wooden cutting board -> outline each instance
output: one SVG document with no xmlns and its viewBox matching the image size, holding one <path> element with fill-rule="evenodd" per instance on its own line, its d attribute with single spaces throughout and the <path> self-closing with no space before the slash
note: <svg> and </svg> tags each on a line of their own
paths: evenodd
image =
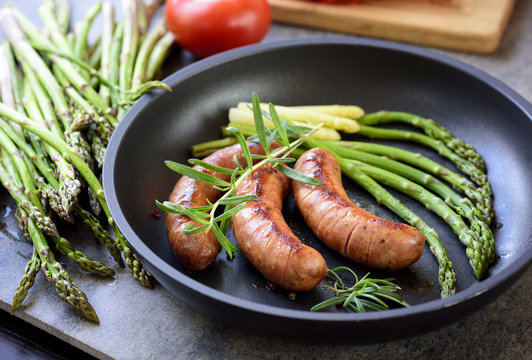
<svg viewBox="0 0 532 360">
<path fill-rule="evenodd" d="M 272 10 L 272 17 L 274 21 L 372 37 L 477 53 L 491 53 L 497 49 L 516 0 L 363 0 L 359 3 L 353 4 L 346 3 L 332 4 L 321 3 L 311 0 L 268 0 Z"/>
</svg>

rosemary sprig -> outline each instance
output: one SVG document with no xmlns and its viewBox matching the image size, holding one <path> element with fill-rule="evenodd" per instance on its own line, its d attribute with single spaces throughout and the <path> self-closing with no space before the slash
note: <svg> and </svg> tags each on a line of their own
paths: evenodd
<svg viewBox="0 0 532 360">
<path fill-rule="evenodd" d="M 328 307 L 340 305 L 355 312 L 366 312 L 367 309 L 376 311 L 389 309 L 389 302 L 395 303 L 406 307 L 410 306 L 395 292 L 401 288 L 393 283 L 394 279 L 377 279 L 369 278 L 370 273 L 359 279 L 355 272 L 351 269 L 343 266 L 328 270 L 328 275 L 333 277 L 336 280 L 333 286 L 323 285 L 332 291 L 337 295 L 311 307 L 311 311 L 318 311 Z M 341 269 L 350 272 L 355 279 L 354 285 L 350 287 L 346 286 L 344 282 L 338 274 Z"/>
<path fill-rule="evenodd" d="M 232 174 L 229 182 L 215 176 L 176 162 L 170 161 L 164 162 L 168 167 L 178 173 L 204 183 L 212 185 L 224 193 L 216 202 L 200 207 L 188 207 L 174 204 L 168 201 L 161 202 L 156 201 L 157 206 L 163 211 L 187 216 L 199 224 L 197 226 L 189 225 L 184 232 L 189 235 L 204 231 L 212 231 L 221 246 L 231 260 L 234 252 L 239 252 L 238 247 L 229 241 L 225 234 L 229 226 L 230 217 L 242 209 L 246 202 L 253 200 L 256 196 L 236 196 L 237 189 L 240 183 L 255 170 L 260 167 L 270 164 L 291 179 L 313 185 L 320 185 L 319 181 L 296 171 L 283 164 L 295 161 L 295 159 L 288 156 L 313 133 L 320 128 L 302 130 L 288 125 L 286 121 L 280 119 L 275 110 L 274 106 L 270 103 L 270 113 L 275 126 L 272 131 L 264 125 L 262 112 L 258 95 L 253 93 L 252 100 L 255 125 L 257 132 L 253 141 L 258 141 L 262 145 L 265 155 L 252 155 L 245 137 L 238 129 L 231 127 L 225 128 L 236 137 L 242 149 L 242 154 L 246 163 L 241 165 L 235 156 L 234 160 L 236 169 L 223 168 L 209 164 L 197 159 L 192 159 L 187 162 L 193 165 L 198 165 L 213 172 L 223 174 Z M 278 142 L 281 146 L 271 150 L 274 141 Z M 289 142 L 289 133 L 292 138 L 297 132 L 296 140 Z"/>
</svg>

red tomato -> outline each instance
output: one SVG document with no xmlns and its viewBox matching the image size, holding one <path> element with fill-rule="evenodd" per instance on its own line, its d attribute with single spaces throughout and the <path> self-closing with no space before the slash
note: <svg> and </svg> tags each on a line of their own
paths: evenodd
<svg viewBox="0 0 532 360">
<path fill-rule="evenodd" d="M 223 51 L 261 41 L 266 34 L 271 24 L 271 15 L 270 8 L 266 0 L 167 0 L 166 5 L 166 21 L 168 29 L 175 35 L 177 43 L 199 57 L 205 57 Z"/>
</svg>

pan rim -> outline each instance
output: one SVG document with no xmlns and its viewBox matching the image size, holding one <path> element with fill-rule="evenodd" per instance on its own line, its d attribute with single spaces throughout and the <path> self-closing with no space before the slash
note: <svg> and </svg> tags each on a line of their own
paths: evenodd
<svg viewBox="0 0 532 360">
<path fill-rule="evenodd" d="M 406 308 L 399 308 L 379 312 L 357 313 L 326 313 L 282 308 L 258 303 L 231 295 L 198 282 L 170 265 L 149 248 L 135 232 L 128 222 L 119 206 L 114 187 L 114 166 L 121 141 L 136 117 L 146 105 L 163 95 L 163 91 L 157 91 L 153 94 L 144 96 L 127 113 L 116 128 L 110 140 L 103 168 L 103 182 L 105 195 L 110 211 L 118 226 L 140 257 L 170 278 L 189 290 L 215 301 L 250 312 L 274 317 L 315 322 L 330 322 L 337 323 L 366 322 L 405 318 L 412 316 L 437 312 L 480 297 L 492 292 L 500 285 L 513 283 L 532 263 L 532 246 L 501 271 L 471 285 L 446 298 L 433 300 Z M 345 37 L 320 37 L 286 40 L 257 44 L 231 50 L 198 61 L 181 69 L 162 80 L 171 87 L 188 78 L 216 66 L 247 57 L 288 47 L 338 45 L 381 48 L 417 56 L 429 61 L 440 63 L 463 72 L 489 86 L 510 101 L 532 121 L 532 105 L 519 94 L 501 81 L 473 66 L 425 48 L 383 40 Z"/>
</svg>

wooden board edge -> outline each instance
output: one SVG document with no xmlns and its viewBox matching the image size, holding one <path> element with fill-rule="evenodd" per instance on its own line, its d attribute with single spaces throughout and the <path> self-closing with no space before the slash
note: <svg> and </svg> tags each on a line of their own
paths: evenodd
<svg viewBox="0 0 532 360">
<path fill-rule="evenodd" d="M 461 15 L 453 17 L 453 26 L 433 28 L 429 23 L 408 23 L 400 20 L 402 13 L 397 11 L 396 15 L 397 21 L 379 18 L 380 15 L 368 17 L 366 13 L 357 14 L 356 12 L 332 13 L 326 4 L 310 4 L 311 8 L 318 6 L 319 11 L 306 11 L 309 5 L 298 1 L 269 0 L 272 11 L 272 19 L 277 22 L 340 32 L 350 34 L 423 45 L 475 53 L 488 54 L 497 50 L 515 4 L 515 0 L 497 2 L 498 10 L 495 18 L 476 12 L 474 21 L 483 22 L 485 26 L 479 26 L 465 34 L 462 30 L 464 26 L 471 27 L 471 17 Z M 393 14 L 394 9 L 387 9 L 386 14 Z"/>
</svg>

